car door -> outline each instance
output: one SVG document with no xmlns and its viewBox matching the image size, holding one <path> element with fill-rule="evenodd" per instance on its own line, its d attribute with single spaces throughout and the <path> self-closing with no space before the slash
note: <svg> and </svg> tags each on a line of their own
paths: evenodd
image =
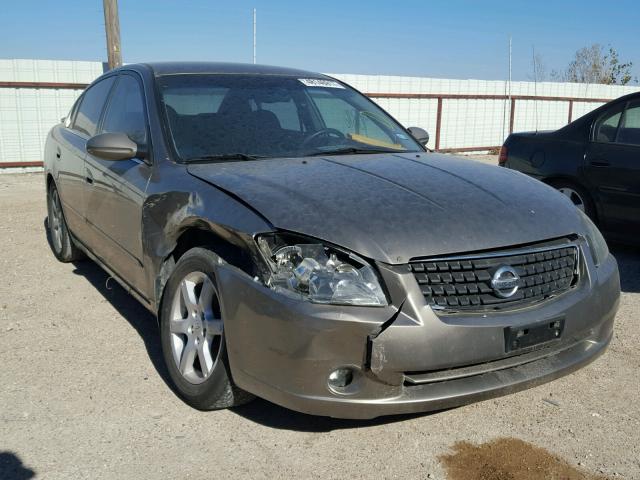
<svg viewBox="0 0 640 480">
<path fill-rule="evenodd" d="M 145 285 L 141 226 L 142 222 L 142 206 L 146 188 L 151 172 L 151 165 L 142 152 L 149 152 L 149 146 L 145 104 L 140 81 L 134 74 L 121 74 L 112 92 L 98 133 L 124 133 L 139 146 L 139 157 L 126 160 L 116 161 L 103 159 L 88 153 L 85 160 L 86 175 L 89 180 L 87 187 L 87 204 L 86 217 L 92 232 L 91 248 L 97 256 L 140 294 L 146 297 L 144 290 Z"/>
<path fill-rule="evenodd" d="M 88 88 L 78 100 L 63 128 L 59 129 L 59 137 L 55 152 L 58 175 L 57 182 L 58 189 L 68 227 L 77 239 L 86 244 L 88 233 L 85 219 L 86 201 L 84 194 L 85 188 L 85 168 L 84 164 L 87 140 L 96 133 L 97 127 L 105 101 L 114 82 L 114 77 L 107 77 Z"/>
<path fill-rule="evenodd" d="M 616 105 L 596 120 L 585 158 L 586 163 L 585 168 L 589 183 L 596 189 L 601 224 L 603 229 L 608 231 L 629 234 L 640 233 L 640 99 Z"/>
</svg>

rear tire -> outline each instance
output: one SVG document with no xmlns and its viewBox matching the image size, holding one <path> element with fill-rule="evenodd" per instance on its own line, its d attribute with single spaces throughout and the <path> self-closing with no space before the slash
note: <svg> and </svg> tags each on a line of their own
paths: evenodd
<svg viewBox="0 0 640 480">
<path fill-rule="evenodd" d="M 199 410 L 213 410 L 237 406 L 248 402 L 255 398 L 251 394 L 240 389 L 234 384 L 231 377 L 227 353 L 221 304 L 222 300 L 219 295 L 214 267 L 218 259 L 216 254 L 204 248 L 193 248 L 185 253 L 178 262 L 166 285 L 160 307 L 159 316 L 163 357 L 176 392 L 186 403 Z"/>
<path fill-rule="evenodd" d="M 597 218 L 595 206 L 588 192 L 582 187 L 574 183 L 567 180 L 555 180 L 548 183 L 553 187 L 569 198 L 576 207 L 577 208 L 582 211 L 596 223 Z"/>
<path fill-rule="evenodd" d="M 47 199 L 47 207 L 48 213 L 47 222 L 47 226 L 50 239 L 49 243 L 53 253 L 58 260 L 65 263 L 72 262 L 84 258 L 84 254 L 76 247 L 68 229 L 62 208 L 56 185 L 52 183 L 48 190 Z"/>
</svg>

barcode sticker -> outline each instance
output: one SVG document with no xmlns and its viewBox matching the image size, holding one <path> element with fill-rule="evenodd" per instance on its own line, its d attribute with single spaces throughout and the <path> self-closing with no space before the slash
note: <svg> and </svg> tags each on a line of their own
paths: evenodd
<svg viewBox="0 0 640 480">
<path fill-rule="evenodd" d="M 343 89 L 345 87 L 336 81 L 327 79 L 317 79 L 313 78 L 309 79 L 301 78 L 299 81 L 306 86 L 311 87 L 337 88 Z"/>
</svg>

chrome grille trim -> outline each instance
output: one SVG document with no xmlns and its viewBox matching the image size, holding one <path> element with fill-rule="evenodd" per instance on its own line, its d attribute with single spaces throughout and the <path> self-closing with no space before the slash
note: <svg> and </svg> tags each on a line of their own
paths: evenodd
<svg viewBox="0 0 640 480">
<path fill-rule="evenodd" d="M 496 251 L 411 260 L 408 266 L 419 286 L 426 300 L 435 310 L 446 311 L 481 311 L 523 307 L 564 293 L 576 285 L 579 279 L 580 252 L 576 242 L 564 241 L 559 243 L 508 249 Z M 505 266 L 515 267 L 518 277 L 518 290 L 511 297 L 505 298 L 492 285 L 493 276 L 500 267 Z"/>
</svg>

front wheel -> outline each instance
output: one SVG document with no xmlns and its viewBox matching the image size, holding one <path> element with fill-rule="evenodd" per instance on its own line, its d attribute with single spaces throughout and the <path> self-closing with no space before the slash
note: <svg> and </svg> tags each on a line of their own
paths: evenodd
<svg viewBox="0 0 640 480">
<path fill-rule="evenodd" d="M 254 397 L 235 386 L 231 378 L 226 349 L 220 295 L 217 287 L 214 267 L 217 257 L 212 251 L 202 248 L 193 248 L 182 256 L 167 283 L 159 312 L 162 348 L 165 362 L 175 389 L 184 401 L 195 408 L 202 410 L 220 409 L 239 405 L 249 401 Z"/>
</svg>

